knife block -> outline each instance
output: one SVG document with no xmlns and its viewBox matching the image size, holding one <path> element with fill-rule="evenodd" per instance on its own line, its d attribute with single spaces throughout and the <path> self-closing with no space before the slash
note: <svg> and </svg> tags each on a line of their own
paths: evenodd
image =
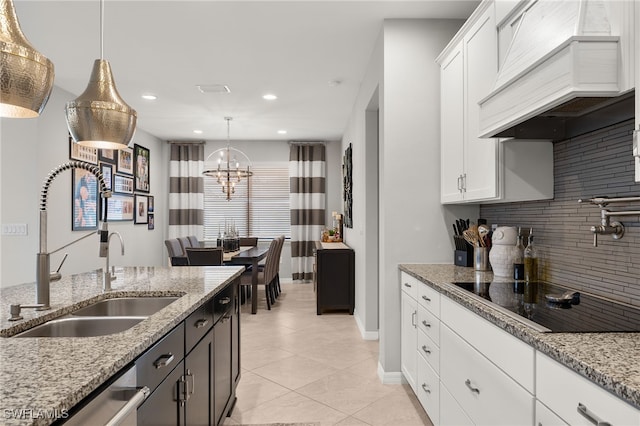
<svg viewBox="0 0 640 426">
<path fill-rule="evenodd" d="M 456 241 L 456 247 L 458 247 L 454 252 L 454 265 L 459 266 L 470 267 L 474 265 L 474 249 L 472 245 L 468 243 L 461 237 L 460 238 L 464 242 L 463 246 L 460 241 Z M 458 235 L 453 238 L 458 238 Z"/>
</svg>

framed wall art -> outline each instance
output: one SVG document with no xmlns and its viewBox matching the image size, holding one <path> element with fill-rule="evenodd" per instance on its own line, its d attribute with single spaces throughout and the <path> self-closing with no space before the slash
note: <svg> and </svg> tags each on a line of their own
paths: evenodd
<svg viewBox="0 0 640 426">
<path fill-rule="evenodd" d="M 72 229 L 73 231 L 94 230 L 98 229 L 98 180 L 92 173 L 86 170 L 77 168 L 72 170 Z"/>
<path fill-rule="evenodd" d="M 110 164 L 101 162 L 100 165 L 100 169 L 104 179 L 106 186 L 108 190 L 112 190 L 113 188 L 112 184 L 113 180 L 113 166 Z"/>
<path fill-rule="evenodd" d="M 154 228 L 154 214 L 150 213 L 148 215 L 148 228 L 149 230 L 153 230 Z"/>
<path fill-rule="evenodd" d="M 69 158 L 73 160 L 77 160 L 87 162 L 93 164 L 98 164 L 98 149 L 89 147 L 82 146 L 75 143 L 74 142 L 72 137 L 69 133 L 68 137 L 69 141 Z"/>
<path fill-rule="evenodd" d="M 150 166 L 150 153 L 148 149 L 139 145 L 135 144 L 134 147 L 134 190 L 141 192 L 149 192 L 150 190 L 149 174 Z"/>
<path fill-rule="evenodd" d="M 135 210 L 134 215 L 134 224 L 148 224 L 148 197 L 144 195 L 140 195 L 136 194 L 134 197 L 134 206 Z"/>
<path fill-rule="evenodd" d="M 133 177 L 116 174 L 113 174 L 113 192 L 117 193 L 128 194 L 133 194 Z"/>
<path fill-rule="evenodd" d="M 117 172 L 126 174 L 133 175 L 133 150 L 130 148 L 125 148 L 117 151 Z"/>
<path fill-rule="evenodd" d="M 344 212 L 344 226 L 348 228 L 353 228 L 352 203 L 352 144 L 350 143 L 345 151 L 343 159 L 343 190 Z"/>
<path fill-rule="evenodd" d="M 152 196 L 148 196 L 148 211 L 149 213 L 153 213 L 154 211 L 154 197 Z"/>
<path fill-rule="evenodd" d="M 117 221 L 132 221 L 134 218 L 134 197 L 130 195 L 111 194 L 113 195 L 107 199 L 107 216 L 108 222 Z"/>
<path fill-rule="evenodd" d="M 113 164 L 117 164 L 117 156 L 118 152 L 117 150 L 107 149 L 99 149 L 98 152 L 98 159 L 102 162 Z"/>
</svg>

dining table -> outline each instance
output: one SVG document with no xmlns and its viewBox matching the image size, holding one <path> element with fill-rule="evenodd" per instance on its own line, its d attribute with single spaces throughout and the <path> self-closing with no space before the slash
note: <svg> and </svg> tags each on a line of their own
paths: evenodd
<svg viewBox="0 0 640 426">
<path fill-rule="evenodd" d="M 269 247 L 249 246 L 241 246 L 239 251 L 224 253 L 223 260 L 225 264 L 246 265 L 244 266 L 252 265 L 252 271 L 251 302 L 251 314 L 257 314 L 257 304 L 259 265 L 260 260 L 264 259 L 269 251 Z"/>
</svg>

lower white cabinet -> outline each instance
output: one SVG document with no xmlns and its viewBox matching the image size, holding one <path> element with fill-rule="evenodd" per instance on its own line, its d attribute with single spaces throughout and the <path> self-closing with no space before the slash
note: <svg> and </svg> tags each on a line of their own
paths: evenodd
<svg viewBox="0 0 640 426">
<path fill-rule="evenodd" d="M 417 302 L 410 295 L 403 291 L 401 298 L 401 369 L 405 378 L 415 393 L 416 391 L 417 363 L 417 354 L 416 350 L 417 338 Z"/>
<path fill-rule="evenodd" d="M 625 425 L 640 425 L 640 411 L 599 386 L 543 354 L 539 352 L 536 355 L 536 393 L 538 400 L 544 404 L 567 424 L 590 426 L 596 424 Z"/>
<path fill-rule="evenodd" d="M 440 426 L 474 426 L 474 424 L 444 385 L 440 384 Z"/>
<path fill-rule="evenodd" d="M 559 417 L 547 407 L 539 401 L 536 401 L 535 426 L 570 426 Z"/>
<path fill-rule="evenodd" d="M 439 424 L 439 395 L 440 391 L 439 386 L 440 384 L 438 374 L 432 369 L 428 363 L 422 356 L 418 356 L 417 375 L 417 390 L 415 391 L 419 401 L 434 424 Z"/>
<path fill-rule="evenodd" d="M 443 323 L 441 329 L 441 358 L 440 373 L 441 381 L 475 424 L 486 425 L 531 425 L 534 413 L 534 397 L 522 387 L 466 342 Z"/>
</svg>

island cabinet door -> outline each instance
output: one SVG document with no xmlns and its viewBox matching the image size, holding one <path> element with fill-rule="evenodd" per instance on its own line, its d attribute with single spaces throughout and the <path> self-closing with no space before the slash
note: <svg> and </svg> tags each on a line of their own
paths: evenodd
<svg viewBox="0 0 640 426">
<path fill-rule="evenodd" d="M 171 373 L 167 376 L 138 409 L 137 414 L 137 422 L 138 426 L 172 426 L 184 424 L 184 405 L 179 401 L 181 385 L 180 385 L 184 370 L 184 361 L 181 361 Z"/>
<path fill-rule="evenodd" d="M 212 423 L 213 411 L 210 403 L 211 397 L 210 391 L 212 387 L 213 373 L 213 338 L 213 327 L 185 358 L 184 391 L 186 392 L 185 399 L 185 425 L 209 425 Z"/>
</svg>

